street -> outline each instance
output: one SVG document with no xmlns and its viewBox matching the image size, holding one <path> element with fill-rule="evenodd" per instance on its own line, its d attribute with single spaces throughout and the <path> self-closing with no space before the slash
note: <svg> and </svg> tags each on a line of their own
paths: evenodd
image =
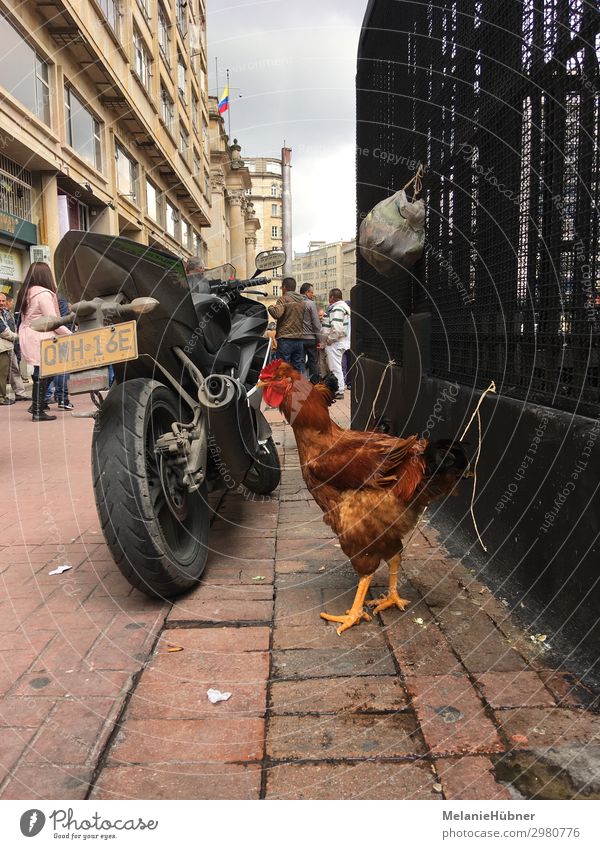
<svg viewBox="0 0 600 849">
<path fill-rule="evenodd" d="M 55 423 L 33 424 L 22 403 L 2 410 L 1 491 L 0 722 L 3 726 L 0 798 L 92 799 L 511 799 L 541 793 L 541 798 L 600 797 L 600 784 L 584 768 L 598 753 L 600 719 L 592 709 L 594 695 L 564 670 L 553 668 L 542 640 L 516 626 L 507 607 L 477 580 L 466 565 L 448 556 L 434 528 L 424 523 L 406 545 L 399 590 L 412 603 L 405 612 L 390 610 L 340 636 L 318 616 L 321 610 L 345 611 L 355 594 L 356 576 L 303 485 L 293 434 L 277 412 L 269 411 L 284 468 L 281 489 L 269 500 L 227 493 L 212 527 L 209 564 L 199 588 L 172 603 L 152 600 L 129 587 L 112 562 L 98 525 L 89 465 L 92 421 L 61 414 Z M 349 398 L 333 410 L 340 425 L 349 425 Z M 206 696 L 210 687 L 232 696 L 213 705 Z M 387 585 L 387 569 L 377 572 L 375 595 Z M 78 395 L 76 409 L 85 410 L 88 401 Z M 64 564 L 72 567 L 59 574 L 48 574 Z"/>
</svg>

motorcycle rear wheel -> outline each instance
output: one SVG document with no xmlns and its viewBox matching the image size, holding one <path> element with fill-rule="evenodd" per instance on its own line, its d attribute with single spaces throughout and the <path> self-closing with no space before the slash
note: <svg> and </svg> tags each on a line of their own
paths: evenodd
<svg viewBox="0 0 600 849">
<path fill-rule="evenodd" d="M 157 381 L 140 378 L 113 385 L 100 409 L 92 442 L 92 461 L 94 492 L 104 537 L 117 566 L 130 584 L 151 597 L 171 598 L 196 585 L 206 566 L 210 513 L 205 485 L 192 494 L 182 487 L 164 485 L 166 480 L 177 480 L 167 462 L 154 452 L 156 438 L 170 431 L 171 423 L 186 417 L 175 394 Z"/>
</svg>

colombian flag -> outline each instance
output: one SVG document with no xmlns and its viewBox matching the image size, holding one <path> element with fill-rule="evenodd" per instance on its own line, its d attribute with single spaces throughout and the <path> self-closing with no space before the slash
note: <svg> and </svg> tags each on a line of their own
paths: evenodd
<svg viewBox="0 0 600 849">
<path fill-rule="evenodd" d="M 218 108 L 219 114 L 225 113 L 229 107 L 229 83 L 227 83 L 223 92 L 222 97 L 218 104 Z"/>
</svg>

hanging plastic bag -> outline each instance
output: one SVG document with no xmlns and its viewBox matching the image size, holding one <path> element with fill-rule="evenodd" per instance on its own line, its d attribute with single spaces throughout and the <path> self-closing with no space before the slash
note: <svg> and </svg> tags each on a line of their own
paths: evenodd
<svg viewBox="0 0 600 849">
<path fill-rule="evenodd" d="M 359 248 L 364 259 L 379 273 L 387 277 L 394 277 L 400 268 L 411 268 L 423 253 L 425 238 L 424 224 L 426 211 L 424 200 L 417 197 L 421 189 L 421 179 L 422 169 L 420 165 L 416 174 L 404 188 L 382 201 L 373 208 L 362 222 L 359 229 Z M 406 190 L 414 183 L 414 193 L 412 201 L 408 199 Z"/>
</svg>

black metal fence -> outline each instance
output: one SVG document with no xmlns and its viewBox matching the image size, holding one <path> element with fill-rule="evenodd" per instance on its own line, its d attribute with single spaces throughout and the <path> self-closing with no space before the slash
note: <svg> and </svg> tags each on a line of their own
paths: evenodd
<svg viewBox="0 0 600 849">
<path fill-rule="evenodd" d="M 474 386 L 487 385 L 492 377 L 503 394 L 597 417 L 600 410 L 600 274 L 598 206 L 600 189 L 599 78 L 600 19 L 597 0 L 450 0 L 427 3 L 398 0 L 370 0 L 359 48 L 357 83 L 357 172 L 359 217 L 363 217 L 378 201 L 405 185 L 419 161 L 426 167 L 427 238 L 424 256 L 415 269 L 392 280 L 382 278 L 359 256 L 355 322 L 359 346 L 373 360 L 402 362 L 402 320 L 413 311 L 432 312 L 431 374 Z"/>
</svg>

